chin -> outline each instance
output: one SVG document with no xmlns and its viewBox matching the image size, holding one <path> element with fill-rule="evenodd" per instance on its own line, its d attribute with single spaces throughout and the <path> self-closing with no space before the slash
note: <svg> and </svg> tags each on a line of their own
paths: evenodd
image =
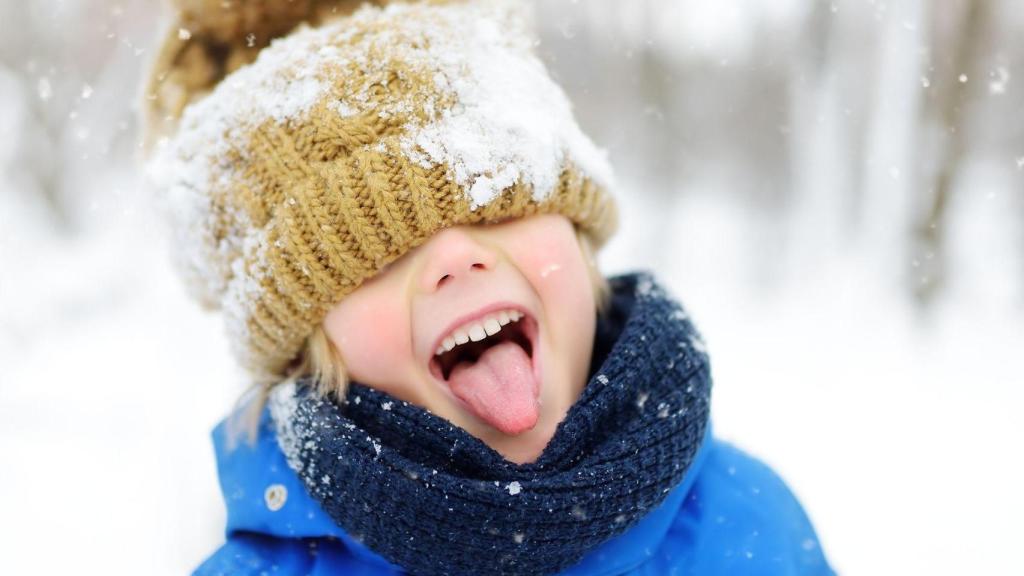
<svg viewBox="0 0 1024 576">
<path fill-rule="evenodd" d="M 527 432 L 514 437 L 506 436 L 508 442 L 501 446 L 491 446 L 508 461 L 518 464 L 523 464 L 535 462 L 543 452 L 554 433 L 554 427 L 550 430 L 540 430 L 543 423 L 539 421 L 537 426 Z"/>
</svg>

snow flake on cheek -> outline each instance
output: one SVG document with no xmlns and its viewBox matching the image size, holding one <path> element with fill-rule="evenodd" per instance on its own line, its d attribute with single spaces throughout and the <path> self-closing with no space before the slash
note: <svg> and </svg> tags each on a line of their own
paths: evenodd
<svg viewBox="0 0 1024 576">
<path fill-rule="evenodd" d="M 547 278 L 549 275 L 562 269 L 561 265 L 557 263 L 552 263 L 547 265 L 541 269 L 540 274 L 541 278 Z"/>
</svg>

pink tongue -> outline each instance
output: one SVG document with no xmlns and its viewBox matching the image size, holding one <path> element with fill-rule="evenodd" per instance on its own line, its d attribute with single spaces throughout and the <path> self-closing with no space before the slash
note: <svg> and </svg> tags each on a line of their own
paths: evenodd
<svg viewBox="0 0 1024 576">
<path fill-rule="evenodd" d="M 520 346 L 512 341 L 506 340 L 485 350 L 476 363 L 462 362 L 455 366 L 449 377 L 449 385 L 453 393 L 467 404 L 475 415 L 506 434 L 518 434 L 532 428 L 538 420 L 538 408 L 539 384 L 534 377 L 530 358 Z"/>
</svg>

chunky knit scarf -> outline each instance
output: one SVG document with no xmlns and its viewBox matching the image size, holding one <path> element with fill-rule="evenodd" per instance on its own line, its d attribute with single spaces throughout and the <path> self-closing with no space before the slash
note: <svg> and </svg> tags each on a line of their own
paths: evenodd
<svg viewBox="0 0 1024 576">
<path fill-rule="evenodd" d="M 611 278 L 613 296 L 610 309 L 598 319 L 590 376 L 584 390 L 537 461 L 517 466 L 464 430 L 423 409 L 353 381 L 344 403 L 316 397 L 307 382 L 279 391 L 271 402 L 279 443 L 312 496 L 342 529 L 383 557 L 416 575 L 551 574 L 574 564 L 588 551 L 628 529 L 663 500 L 687 473 L 707 429 L 711 382 L 703 342 L 681 307 L 645 272 Z"/>
</svg>

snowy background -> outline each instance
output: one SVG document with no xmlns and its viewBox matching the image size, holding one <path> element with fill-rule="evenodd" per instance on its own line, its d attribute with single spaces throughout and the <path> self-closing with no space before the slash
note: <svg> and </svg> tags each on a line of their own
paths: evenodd
<svg viewBox="0 0 1024 576">
<path fill-rule="evenodd" d="M 1024 433 L 1024 167 L 1024 14 L 1015 0 L 633 0 L 547 1 L 538 4 L 542 56 L 573 99 L 582 126 L 608 151 L 619 173 L 623 227 L 600 257 L 605 273 L 653 268 L 685 303 L 706 335 L 716 380 L 714 411 L 717 432 L 770 463 L 792 485 L 813 519 L 831 562 L 843 574 L 1024 574 L 1024 466 L 1021 445 Z M 169 268 L 166 247 L 137 175 L 139 76 L 152 57 L 161 22 L 153 0 L 0 0 L 0 449 L 0 571 L 7 573 L 183 574 L 220 542 L 223 517 L 208 434 L 245 385 L 230 359 L 219 318 L 199 312 Z"/>
</svg>

